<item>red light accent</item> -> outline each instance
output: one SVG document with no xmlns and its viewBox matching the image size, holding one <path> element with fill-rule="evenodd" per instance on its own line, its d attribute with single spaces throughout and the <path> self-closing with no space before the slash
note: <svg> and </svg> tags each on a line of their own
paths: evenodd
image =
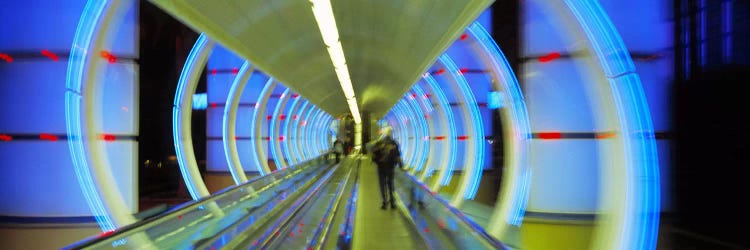
<svg viewBox="0 0 750 250">
<path fill-rule="evenodd" d="M 183 216 L 184 215 L 178 215 L 178 220 L 181 220 Z"/>
<path fill-rule="evenodd" d="M 39 138 L 43 140 L 52 141 L 57 141 L 58 139 L 58 137 L 54 135 L 50 134 L 42 133 L 44 134 L 40 134 Z"/>
<path fill-rule="evenodd" d="M 435 136 L 434 138 L 437 140 L 443 140 L 447 137 L 445 136 Z"/>
<path fill-rule="evenodd" d="M 460 37 L 461 40 L 465 40 L 468 36 L 468 35 L 464 33 L 464 35 L 463 33 Z"/>
<path fill-rule="evenodd" d="M 232 71 L 233 74 L 238 74 L 239 70 L 238 68 L 233 68 Z"/>
<path fill-rule="evenodd" d="M 445 229 L 446 228 L 445 223 L 441 218 L 437 223 L 438 225 L 441 229 Z"/>
<path fill-rule="evenodd" d="M 211 72 L 212 75 L 214 75 L 218 74 L 218 70 L 216 69 L 212 69 Z"/>
<path fill-rule="evenodd" d="M 540 139 L 561 139 L 562 137 L 562 133 L 558 132 L 541 132 L 537 134 Z"/>
<path fill-rule="evenodd" d="M 108 62 L 112 63 L 116 62 L 117 58 L 114 55 L 107 51 L 101 51 L 100 56 L 106 59 L 107 59 Z"/>
<path fill-rule="evenodd" d="M 427 99 L 431 97 L 431 94 L 428 93 L 424 95 L 424 98 Z"/>
<path fill-rule="evenodd" d="M 262 137 L 263 140 L 270 141 L 270 137 Z"/>
<path fill-rule="evenodd" d="M 211 103 L 211 107 L 214 108 L 218 107 L 217 106 L 217 103 Z"/>
<path fill-rule="evenodd" d="M 298 98 L 299 96 L 299 94 L 295 93 L 293 95 L 292 93 L 292 98 Z"/>
<path fill-rule="evenodd" d="M 427 119 L 430 119 L 430 115 L 425 115 L 426 120 Z"/>
<path fill-rule="evenodd" d="M 101 136 L 102 140 L 109 141 L 114 141 L 116 140 L 116 136 L 111 134 L 102 134 Z"/>
<path fill-rule="evenodd" d="M 457 139 L 462 141 L 467 139 L 469 137 L 465 135 L 460 135 L 462 136 L 458 136 Z"/>
<path fill-rule="evenodd" d="M 10 141 L 12 140 L 12 136 L 11 136 L 4 134 L 0 134 L 0 140 L 5 141 Z"/>
<path fill-rule="evenodd" d="M 283 136 L 279 136 L 279 141 L 284 141 L 285 137 Z"/>
<path fill-rule="evenodd" d="M 442 69 L 437 70 L 435 74 L 435 75 L 439 75 L 445 73 L 445 69 L 444 68 L 440 68 Z"/>
<path fill-rule="evenodd" d="M 290 232 L 290 237 L 294 237 L 295 236 L 294 232 Z"/>
<path fill-rule="evenodd" d="M 482 102 L 477 104 L 479 105 L 477 106 L 482 107 L 486 107 L 489 105 L 486 103 Z"/>
<path fill-rule="evenodd" d="M 554 52 L 543 56 L 538 59 L 539 62 L 544 63 L 549 62 L 553 60 L 557 59 L 561 57 L 561 54 L 558 52 Z"/>
<path fill-rule="evenodd" d="M 416 98 L 417 96 L 417 94 L 415 93 L 411 95 L 412 98 Z"/>
<path fill-rule="evenodd" d="M 281 120 L 285 120 L 286 119 L 286 115 L 283 115 L 283 114 L 279 116 L 280 121 Z"/>
<path fill-rule="evenodd" d="M 304 224 L 303 223 L 299 223 L 300 228 L 302 226 L 304 226 Z M 300 230 L 301 230 L 302 229 L 300 229 Z"/>
<path fill-rule="evenodd" d="M 59 59 L 59 57 L 55 54 L 54 53 L 49 51 L 45 49 L 41 51 L 41 54 L 53 60 L 54 61 L 58 61 Z"/>
<path fill-rule="evenodd" d="M 597 139 L 604 139 L 615 138 L 617 134 L 614 132 L 599 132 L 601 133 L 597 133 L 596 136 Z"/>
<path fill-rule="evenodd" d="M 114 230 L 108 230 L 110 231 L 106 231 L 99 234 L 98 237 L 103 238 L 101 237 L 106 237 L 113 234 L 114 232 Z"/>
<path fill-rule="evenodd" d="M 270 116 L 269 114 L 267 117 L 267 120 L 271 120 L 272 118 L 271 114 Z"/>
<path fill-rule="evenodd" d="M 0 59 L 2 59 L 6 61 L 7 63 L 11 63 L 13 62 L 13 58 L 7 54 L 1 53 L 0 54 Z"/>
<path fill-rule="evenodd" d="M 293 115 L 292 119 L 295 120 L 299 119 L 298 118 L 298 116 L 297 115 Z"/>
<path fill-rule="evenodd" d="M 460 73 L 464 74 L 470 71 L 469 70 L 468 68 L 462 68 L 458 71 L 460 71 Z"/>
<path fill-rule="evenodd" d="M 426 228 L 426 226 L 423 230 L 425 233 L 429 233 L 429 228 Z"/>
</svg>

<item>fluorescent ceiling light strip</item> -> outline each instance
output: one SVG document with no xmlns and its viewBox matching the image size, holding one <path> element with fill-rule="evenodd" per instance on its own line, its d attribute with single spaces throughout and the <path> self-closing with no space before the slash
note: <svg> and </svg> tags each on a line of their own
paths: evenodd
<svg viewBox="0 0 750 250">
<path fill-rule="evenodd" d="M 347 100 L 353 119 L 358 124 L 362 122 L 356 102 L 355 97 L 342 46 L 339 40 L 339 36 L 335 19 L 331 5 L 330 0 L 311 0 L 313 14 L 320 30 L 323 41 L 326 46 L 340 84 Z"/>
</svg>

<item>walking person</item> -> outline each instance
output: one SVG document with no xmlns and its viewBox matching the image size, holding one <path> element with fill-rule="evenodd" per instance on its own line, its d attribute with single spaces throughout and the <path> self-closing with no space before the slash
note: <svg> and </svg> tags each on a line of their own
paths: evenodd
<svg viewBox="0 0 750 250">
<path fill-rule="evenodd" d="M 377 166 L 379 182 L 382 200 L 381 209 L 387 209 L 389 204 L 392 209 L 396 207 L 394 201 L 394 175 L 396 164 L 402 169 L 404 168 L 398 144 L 391 136 L 392 129 L 389 127 L 385 127 L 380 131 L 381 135 L 381 139 L 374 143 L 373 150 L 373 161 Z"/>
<path fill-rule="evenodd" d="M 335 163 L 337 163 L 337 165 L 340 161 L 340 159 L 344 152 L 344 148 L 343 144 L 340 139 L 336 139 L 333 144 L 333 152 L 335 156 Z"/>
</svg>

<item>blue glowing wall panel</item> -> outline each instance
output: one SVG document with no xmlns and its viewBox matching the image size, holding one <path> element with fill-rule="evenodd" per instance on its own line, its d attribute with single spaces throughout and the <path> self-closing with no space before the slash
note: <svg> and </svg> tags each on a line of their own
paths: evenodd
<svg viewBox="0 0 750 250">
<path fill-rule="evenodd" d="M 555 213 L 563 212 L 570 213 L 588 213 L 596 211 L 598 190 L 598 174 L 597 142 L 593 140 L 534 140 L 531 144 L 531 152 L 535 155 L 531 157 L 530 165 L 533 169 L 534 173 L 531 178 L 531 193 L 528 203 L 528 211 Z"/>
<path fill-rule="evenodd" d="M 225 105 L 232 85 L 237 75 L 233 71 L 240 68 L 244 60 L 218 44 L 214 49 L 208 61 L 207 96 L 208 96 L 207 121 L 207 170 L 214 172 L 229 172 L 222 139 L 223 119 Z M 240 105 L 237 112 L 236 125 L 237 148 L 241 164 L 246 171 L 256 171 L 257 167 L 251 157 L 251 144 L 255 138 L 254 132 L 250 130 L 253 119 L 254 105 L 258 100 L 259 94 L 270 77 L 259 71 L 254 71 L 248 81 L 240 98 Z M 266 110 L 262 116 L 261 129 L 261 136 L 267 137 L 269 122 L 266 117 L 272 114 L 279 96 L 284 88 L 278 87 L 273 90 L 276 97 L 270 98 L 266 106 Z M 263 142 L 261 148 L 271 159 L 272 155 L 268 150 L 268 142 Z"/>
<path fill-rule="evenodd" d="M 45 49 L 55 52 L 69 52 L 80 17 L 86 1 L 65 1 L 37 0 L 35 1 L 4 1 L 0 7 L 0 34 L 4 38 L 0 40 L 0 50 L 4 53 L 23 50 L 33 52 L 38 52 Z M 111 54 L 133 58 L 138 56 L 137 39 L 138 29 L 138 13 L 137 8 L 133 7 L 126 14 L 122 27 L 116 34 Z"/>
<path fill-rule="evenodd" d="M 580 65 L 573 60 L 561 59 L 547 63 L 529 62 L 524 64 L 524 83 L 530 122 L 532 131 L 581 132 L 591 132 L 595 130 L 594 117 L 592 113 L 592 108 L 587 96 L 585 84 L 589 84 L 588 79 L 584 76 L 577 74 Z"/>
<path fill-rule="evenodd" d="M 0 216 L 43 217 L 91 216 L 91 212 L 84 198 L 75 174 L 67 142 L 64 102 L 67 64 L 67 58 L 85 1 L 11 1 L 0 5 L 0 52 L 15 58 L 11 64 L 0 60 L 0 103 L 4 108 L 0 110 L 0 133 L 13 137 L 8 141 L 0 141 L 0 199 Z M 108 51 L 118 58 L 116 63 L 106 63 L 103 77 L 97 80 L 102 85 L 102 92 L 96 95 L 103 100 L 101 111 L 103 132 L 115 139 L 104 143 L 118 187 L 132 213 L 137 211 L 137 145 L 135 139 L 138 134 L 138 67 L 134 59 L 138 58 L 138 14 L 137 3 L 126 12 L 121 28 L 115 31 L 112 46 Z M 47 50 L 58 57 L 58 62 L 41 54 L 41 50 Z M 40 140 L 40 134 L 46 134 L 58 140 Z"/>
<path fill-rule="evenodd" d="M 61 140 L 56 142 L 40 141 L 15 141 L 0 143 L 0 158 L 3 159 L 2 174 L 0 185 L 0 198 L 4 199 L 0 206 L 0 215 L 26 217 L 57 217 L 90 216 L 91 214 L 78 185 L 66 141 Z M 134 213 L 137 206 L 137 191 L 134 187 L 137 183 L 137 174 L 133 167 L 137 164 L 133 155 L 137 150 L 137 144 L 130 142 L 112 142 L 107 144 L 107 149 L 119 186 L 127 204 Z"/>
<path fill-rule="evenodd" d="M 228 172 L 228 164 L 223 150 L 217 150 L 223 148 L 223 142 L 220 140 L 207 140 L 207 148 L 216 149 L 207 151 L 207 157 L 206 155 L 207 162 L 212 162 L 211 167 L 208 171 L 217 172 Z M 257 171 L 257 170 L 253 161 L 250 157 L 249 151 L 251 148 L 251 143 L 253 143 L 251 140 L 243 139 L 241 140 L 237 140 L 237 149 L 239 153 L 240 161 L 243 167 L 246 172 L 253 172 Z"/>
<path fill-rule="evenodd" d="M 671 106 L 670 96 L 672 91 L 671 83 L 673 79 L 673 69 L 672 60 L 660 59 L 659 60 L 643 61 L 635 61 L 636 70 L 641 78 L 644 91 L 652 117 L 653 126 L 655 131 L 667 131 L 671 130 L 670 112 Z"/>
<path fill-rule="evenodd" d="M 218 44 L 214 48 L 207 64 L 209 70 L 214 69 L 225 69 L 240 68 L 245 60 L 239 57 L 229 50 Z"/>
<path fill-rule="evenodd" d="M 526 97 L 533 132 L 587 132 L 599 131 L 607 128 L 597 128 L 594 119 L 598 118 L 591 112 L 570 112 L 576 110 L 593 109 L 592 97 L 582 86 L 596 80 L 581 75 L 591 75 L 569 62 L 566 56 L 577 56 L 572 52 L 579 52 L 586 47 L 585 41 L 571 38 L 581 32 L 574 19 L 562 20 L 571 17 L 565 10 L 553 9 L 546 9 L 543 0 L 524 1 L 522 6 L 523 16 L 522 24 L 523 50 L 522 57 L 526 58 L 520 74 Z M 668 131 L 671 124 L 669 120 L 669 83 L 672 78 L 673 70 L 671 49 L 672 45 L 671 1 L 661 0 L 637 0 L 633 1 L 602 1 L 601 3 L 634 58 L 636 69 L 640 76 L 647 99 L 656 133 Z M 529 210 L 541 209 L 539 202 L 556 196 L 553 189 L 537 183 L 532 185 Z M 669 157 L 661 158 L 668 153 L 666 143 L 659 142 L 659 157 L 662 173 L 668 173 Z M 539 58 L 553 53 L 559 53 L 564 57 L 541 64 Z M 552 178 L 554 173 L 534 170 L 534 179 Z M 552 169 L 555 164 L 571 164 L 542 161 L 542 166 L 531 165 L 536 168 Z M 563 212 L 572 205 L 561 201 L 557 206 Z M 532 161 L 540 161 L 537 157 L 548 157 L 532 151 Z M 662 175 L 662 185 L 668 185 L 668 175 Z M 538 148 L 547 146 L 534 145 L 541 153 L 552 150 Z M 668 199 L 662 199 L 662 208 L 668 208 Z M 576 185 L 587 185 L 595 182 L 584 182 Z M 580 204 L 594 204 L 590 202 L 580 201 Z M 549 201 L 546 207 L 555 207 Z M 569 188 L 576 191 L 578 186 Z M 592 156 L 599 153 L 592 151 Z"/>
<path fill-rule="evenodd" d="M 620 34 L 626 46 L 633 56 L 636 68 L 641 80 L 644 92 L 648 103 L 655 133 L 663 133 L 671 131 L 672 122 L 670 120 L 670 101 L 671 85 L 674 78 L 673 45 L 673 1 L 663 0 L 634 0 L 630 1 L 601 1 L 601 5 L 607 13 Z M 669 138 L 662 138 L 657 140 L 659 162 L 661 171 L 661 180 L 662 212 L 671 210 L 670 192 L 669 185 L 670 181 L 669 170 L 670 164 L 668 146 Z M 718 19 L 719 15 L 713 15 Z"/>
<path fill-rule="evenodd" d="M 553 10 L 544 8 L 545 4 L 540 4 L 539 0 L 525 1 L 522 5 L 522 42 L 523 56 L 535 56 L 547 54 L 553 52 L 567 52 L 582 48 L 583 44 L 577 44 L 565 38 L 566 26 L 552 17 L 557 15 L 558 10 Z"/>
<path fill-rule="evenodd" d="M 65 116 L 63 107 L 65 86 L 64 81 L 66 75 L 67 63 L 47 61 L 18 61 L 8 64 L 0 61 L 0 83 L 0 94 L 5 107 L 0 110 L 0 116 L 2 120 L 0 124 L 0 133 L 11 133 L 40 132 L 62 134 L 66 133 Z M 60 84 L 52 84 L 56 82 Z"/>
<path fill-rule="evenodd" d="M 65 79 L 67 66 L 66 62 L 59 62 L 47 61 L 42 59 L 42 61 L 20 61 L 8 64 L 4 63 L 0 64 L 0 73 L 3 77 L 0 92 L 3 96 L 2 103 L 7 103 L 6 108 L 0 109 L 0 117 L 7 118 L 0 122 L 0 133 L 23 133 L 33 131 L 58 134 L 66 133 L 64 109 L 60 106 L 64 103 L 64 98 L 65 84 L 57 84 Z M 138 70 L 137 65 L 129 62 L 108 64 L 107 70 L 106 81 L 112 84 L 105 84 L 102 100 L 107 100 L 104 104 L 102 115 L 104 119 L 104 129 L 106 133 L 121 134 L 137 134 L 137 104 L 135 99 L 137 88 L 137 78 L 132 77 Z"/>
<path fill-rule="evenodd" d="M 671 13 L 673 9 L 673 1 L 663 0 L 629 0 L 627 1 L 600 1 L 601 6 L 608 13 L 609 17 L 617 30 L 620 34 L 628 50 L 633 51 L 656 51 L 665 49 L 671 47 L 673 43 L 673 25 L 671 21 Z"/>
<path fill-rule="evenodd" d="M 519 79 L 522 85 L 528 110 L 531 129 L 533 133 L 593 133 L 597 131 L 593 109 L 596 105 L 586 86 L 599 79 L 592 77 L 581 59 L 560 58 L 550 61 L 542 60 L 546 56 L 554 53 L 567 54 L 584 48 L 583 41 L 575 43 L 571 32 L 558 15 L 562 10 L 545 9 L 544 0 L 533 0 L 522 3 L 522 57 L 527 59 L 522 63 Z M 597 211 L 597 203 L 599 175 L 597 171 L 599 166 L 597 141 L 589 139 L 559 139 L 553 140 L 533 139 L 530 148 L 530 163 L 532 178 L 527 211 L 551 213 L 593 213 Z"/>
</svg>

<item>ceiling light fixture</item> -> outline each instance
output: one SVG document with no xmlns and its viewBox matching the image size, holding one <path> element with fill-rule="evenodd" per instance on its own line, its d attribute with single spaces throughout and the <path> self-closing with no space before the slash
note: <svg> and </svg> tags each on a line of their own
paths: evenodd
<svg viewBox="0 0 750 250">
<path fill-rule="evenodd" d="M 319 29 L 335 70 L 336 74 L 345 96 L 352 116 L 356 124 L 361 124 L 361 119 L 358 107 L 344 54 L 343 49 L 339 40 L 339 36 L 334 16 L 331 5 L 330 0 L 310 0 L 312 6 L 312 10 Z"/>
</svg>

